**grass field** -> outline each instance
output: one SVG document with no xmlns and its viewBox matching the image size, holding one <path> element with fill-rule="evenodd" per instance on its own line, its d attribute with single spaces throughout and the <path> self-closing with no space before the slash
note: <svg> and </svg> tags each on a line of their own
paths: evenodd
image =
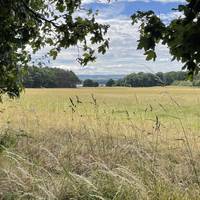
<svg viewBox="0 0 200 200">
<path fill-rule="evenodd" d="M 6 200 L 23 199 L 50 199 L 66 200 L 71 199 L 104 200 L 131 200 L 135 199 L 154 200 L 196 200 L 200 199 L 200 93 L 200 89 L 173 87 L 156 87 L 154 88 L 101 88 L 59 89 L 28 89 L 18 100 L 10 100 L 4 96 L 4 103 L 0 105 L 0 187 L 0 199 Z"/>
</svg>

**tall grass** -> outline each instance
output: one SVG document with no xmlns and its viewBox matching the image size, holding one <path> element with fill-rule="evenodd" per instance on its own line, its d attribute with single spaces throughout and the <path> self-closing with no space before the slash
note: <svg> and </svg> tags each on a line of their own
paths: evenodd
<svg viewBox="0 0 200 200">
<path fill-rule="evenodd" d="M 200 199 L 200 163 L 199 140 L 200 136 L 199 127 L 199 104 L 198 97 L 200 90 L 195 89 L 171 88 L 131 89 L 120 88 L 104 89 L 48 90 L 44 89 L 38 90 L 30 90 L 19 100 L 12 101 L 5 99 L 1 107 L 0 162 L 0 199 L 50 199 L 54 200 L 83 199 L 93 200 L 100 199 L 110 200 L 133 199 L 167 200 L 171 199 L 178 200 Z"/>
</svg>

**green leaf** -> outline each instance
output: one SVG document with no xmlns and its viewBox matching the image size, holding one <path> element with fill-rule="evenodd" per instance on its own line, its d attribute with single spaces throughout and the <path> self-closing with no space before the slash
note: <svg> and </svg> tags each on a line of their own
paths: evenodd
<svg viewBox="0 0 200 200">
<path fill-rule="evenodd" d="M 150 50 L 144 53 L 146 54 L 143 55 L 147 55 L 146 60 L 149 61 L 150 60 L 154 60 L 155 62 L 156 57 L 157 57 L 155 52 L 152 50 Z"/>
<path fill-rule="evenodd" d="M 47 38 L 46 40 L 46 44 L 47 42 L 51 47 L 54 43 L 53 40 L 51 38 Z"/>
<path fill-rule="evenodd" d="M 53 59 L 54 61 L 56 58 L 58 53 L 57 50 L 53 49 L 51 50 L 50 50 L 49 54 Z"/>
</svg>

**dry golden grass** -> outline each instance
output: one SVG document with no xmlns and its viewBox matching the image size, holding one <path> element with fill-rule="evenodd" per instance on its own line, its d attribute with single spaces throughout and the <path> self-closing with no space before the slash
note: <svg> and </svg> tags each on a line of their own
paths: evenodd
<svg viewBox="0 0 200 200">
<path fill-rule="evenodd" d="M 179 200 L 186 199 L 200 199 L 200 121 L 200 100 L 200 89 L 168 87 L 156 88 L 101 88 L 59 89 L 28 89 L 19 100 L 10 100 L 5 97 L 4 102 L 1 106 L 0 161 L 0 199 L 79 199 L 113 199 L 117 200 L 126 199 L 154 199 L 174 199 Z"/>
</svg>

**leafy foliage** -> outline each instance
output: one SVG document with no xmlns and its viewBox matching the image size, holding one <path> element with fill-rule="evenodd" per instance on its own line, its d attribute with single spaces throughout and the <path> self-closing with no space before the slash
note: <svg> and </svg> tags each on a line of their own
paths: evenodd
<svg viewBox="0 0 200 200">
<path fill-rule="evenodd" d="M 191 81 L 187 80 L 182 80 L 184 81 L 175 81 L 171 84 L 173 85 L 176 86 L 180 86 L 183 87 L 181 86 L 192 87 L 193 85 L 193 83 Z M 194 84 L 194 86 L 195 86 L 195 85 Z"/>
<path fill-rule="evenodd" d="M 161 43 L 168 46 L 171 55 L 173 60 L 181 61 L 184 64 L 183 69 L 187 69 L 189 72 L 189 78 L 193 80 L 193 76 L 199 72 L 200 64 L 200 16 L 200 0 L 187 0 L 187 3 L 184 5 L 180 5 L 176 10 L 182 12 L 182 16 L 178 18 L 173 20 L 168 24 L 164 24 L 161 20 L 153 11 L 143 12 L 139 11 L 131 16 L 133 25 L 139 22 L 141 23 L 139 28 L 140 32 L 140 38 L 138 42 L 138 49 L 144 49 L 147 60 L 156 60 L 156 55 L 155 48 L 157 44 Z"/>
<path fill-rule="evenodd" d="M 23 83 L 25 87 L 30 88 L 39 88 L 43 87 L 48 88 L 74 88 L 80 81 L 78 77 L 74 74 L 74 72 L 57 68 L 51 68 L 47 67 L 43 68 L 35 67 L 31 67 L 28 69 L 28 73 L 24 78 L 24 79 Z"/>
<path fill-rule="evenodd" d="M 31 53 L 28 49 L 35 53 L 42 48 L 49 45 L 51 48 L 48 55 L 54 59 L 55 59 L 62 48 L 66 49 L 72 46 L 78 45 L 83 50 L 83 56 L 79 56 L 78 60 L 82 65 L 86 65 L 89 61 L 93 61 L 96 59 L 95 54 L 95 49 L 90 47 L 97 43 L 97 52 L 104 54 L 109 45 L 109 40 L 104 38 L 109 26 L 107 25 L 98 23 L 95 18 L 96 14 L 81 7 L 81 0 L 52 0 L 48 1 L 42 0 L 0 0 L 0 81 L 1 93 L 8 93 L 11 97 L 15 96 L 19 96 L 20 92 L 22 89 L 22 78 L 31 60 Z M 87 13 L 85 18 L 78 15 L 83 12 Z"/>
</svg>

